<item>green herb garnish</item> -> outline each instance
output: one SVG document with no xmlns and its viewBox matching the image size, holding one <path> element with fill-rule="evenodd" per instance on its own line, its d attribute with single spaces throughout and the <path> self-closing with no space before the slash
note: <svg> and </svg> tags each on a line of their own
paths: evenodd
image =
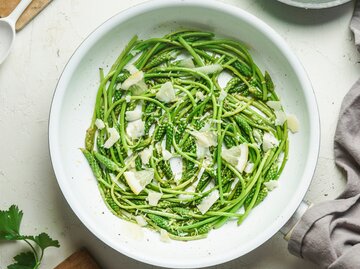
<svg viewBox="0 0 360 269">
<path fill-rule="evenodd" d="M 43 258 L 45 249 L 49 247 L 60 247 L 59 242 L 50 238 L 48 234 L 44 233 L 34 236 L 22 235 L 20 232 L 20 226 L 23 215 L 23 213 L 16 205 L 12 205 L 7 211 L 0 211 L 0 240 L 12 241 L 19 240 L 23 241 L 28 244 L 32 251 L 24 252 L 19 254 L 14 257 L 15 263 L 8 266 L 8 269 L 37 269 L 40 265 Z"/>
</svg>

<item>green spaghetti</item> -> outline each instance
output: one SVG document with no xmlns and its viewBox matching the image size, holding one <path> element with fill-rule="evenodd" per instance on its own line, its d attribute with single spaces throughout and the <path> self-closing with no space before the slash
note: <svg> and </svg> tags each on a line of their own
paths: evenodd
<svg viewBox="0 0 360 269">
<path fill-rule="evenodd" d="M 100 191 L 107 206 L 116 216 L 160 232 L 162 237 L 185 241 L 204 238 L 212 230 L 220 227 L 229 220 L 236 220 L 239 225 L 248 215 L 251 210 L 265 199 L 269 191 L 276 186 L 276 182 L 286 163 L 288 151 L 288 136 L 286 116 L 274 90 L 274 85 L 268 72 L 262 73 L 242 43 L 228 39 L 215 39 L 212 32 L 182 30 L 168 34 L 161 38 L 138 40 L 137 36 L 132 38 L 110 69 L 107 75 L 100 68 L 100 82 L 91 124 L 86 134 L 84 154 L 97 180 Z"/>
</svg>

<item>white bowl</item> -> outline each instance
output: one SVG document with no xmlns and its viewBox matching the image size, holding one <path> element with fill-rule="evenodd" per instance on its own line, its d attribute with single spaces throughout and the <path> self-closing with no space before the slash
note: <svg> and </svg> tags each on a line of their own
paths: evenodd
<svg viewBox="0 0 360 269">
<path fill-rule="evenodd" d="M 122 12 L 108 20 L 93 32 L 80 46 L 69 61 L 58 83 L 52 105 L 49 126 L 49 139 L 51 156 L 54 170 L 63 194 L 78 217 L 97 237 L 113 248 L 128 256 L 146 263 L 173 268 L 194 268 L 219 264 L 241 256 L 262 244 L 277 232 L 292 215 L 303 198 L 312 179 L 317 159 L 319 147 L 319 118 L 315 97 L 309 80 L 300 63 L 280 36 L 266 24 L 241 9 L 215 1 L 157 0 L 140 5 Z M 79 150 L 84 144 L 85 132 L 91 120 L 99 78 L 98 67 L 109 68 L 124 46 L 135 33 L 142 39 L 162 35 L 182 27 L 202 29 L 212 31 L 218 35 L 240 40 L 247 44 L 253 57 L 262 70 L 269 70 L 275 82 L 276 88 L 287 112 L 296 114 L 301 124 L 301 130 L 297 135 L 290 135 L 290 149 L 289 160 L 284 171 L 279 180 L 280 186 L 271 193 L 262 204 L 255 208 L 241 226 L 237 226 L 235 222 L 230 222 L 218 230 L 212 231 L 206 239 L 189 242 L 180 242 L 174 241 L 167 243 L 160 241 L 158 234 L 146 229 L 141 239 L 133 232 L 130 224 L 112 215 L 103 203 L 90 168 Z"/>
<path fill-rule="evenodd" d="M 284 3 L 290 5 L 303 8 L 310 9 L 320 9 L 334 7 L 352 1 L 350 0 L 277 0 Z"/>
</svg>

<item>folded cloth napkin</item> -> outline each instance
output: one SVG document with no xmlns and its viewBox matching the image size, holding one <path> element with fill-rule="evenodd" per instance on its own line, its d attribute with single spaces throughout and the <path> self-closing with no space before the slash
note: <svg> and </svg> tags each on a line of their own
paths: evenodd
<svg viewBox="0 0 360 269">
<path fill-rule="evenodd" d="M 291 235 L 288 246 L 289 251 L 295 255 L 311 261 L 323 268 L 336 269 L 360 269 L 360 78 L 346 95 L 343 101 L 341 108 L 335 136 L 334 146 L 335 160 L 336 164 L 344 171 L 347 178 L 347 185 L 345 191 L 335 200 L 324 202 L 310 208 L 303 216 L 300 221 L 295 227 Z M 354 33 L 356 45 L 360 45 L 360 1 L 357 2 L 350 27 Z"/>
</svg>

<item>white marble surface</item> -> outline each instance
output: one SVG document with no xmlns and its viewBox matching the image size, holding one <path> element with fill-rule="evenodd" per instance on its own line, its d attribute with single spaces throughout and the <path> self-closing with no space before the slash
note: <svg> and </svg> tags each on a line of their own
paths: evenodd
<svg viewBox="0 0 360 269">
<path fill-rule="evenodd" d="M 105 269 L 125 268 L 132 269 L 156 267 L 143 264 L 128 258 L 116 252 L 100 241 L 86 229 L 74 214 L 64 199 L 54 176 L 49 156 L 47 136 L 47 123 L 51 100 L 57 81 L 64 66 L 75 49 L 94 28 L 116 13 L 144 1 L 140 0 L 55 0 L 33 21 L 19 33 L 13 51 L 5 63 L 0 66 L 0 208 L 4 209 L 15 203 L 24 211 L 22 230 L 26 233 L 33 234 L 45 231 L 61 242 L 61 249 L 48 249 L 42 268 L 52 268 L 81 246 L 86 246 Z M 282 35 L 300 59 L 308 73 L 318 99 L 322 129 L 320 154 L 317 169 L 306 199 L 314 203 L 336 197 L 341 191 L 345 183 L 342 173 L 335 167 L 333 159 L 333 137 L 342 98 L 360 75 L 360 57 L 353 44 L 353 38 L 348 27 L 352 13 L 354 2 L 335 8 L 326 10 L 303 10 L 286 6 L 273 0 L 223 0 L 240 7 L 254 14 L 269 24 Z M 312 269 L 316 267 L 287 253 L 287 245 L 279 233 L 262 246 L 237 260 L 214 267 L 224 269 L 235 268 L 298 269 L 307 268 Z M 0 268 L 6 268 L 14 254 L 24 246 L 20 243 L 0 243 Z"/>
</svg>

